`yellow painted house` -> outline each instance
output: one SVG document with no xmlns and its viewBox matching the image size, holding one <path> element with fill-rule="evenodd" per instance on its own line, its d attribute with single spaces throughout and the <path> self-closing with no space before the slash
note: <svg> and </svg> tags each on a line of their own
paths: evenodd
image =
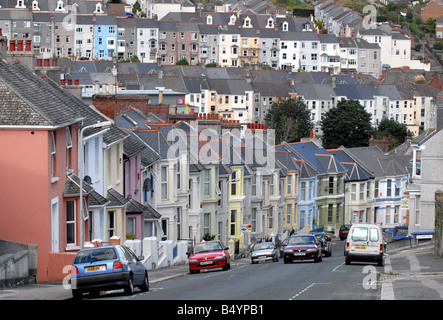
<svg viewBox="0 0 443 320">
<path fill-rule="evenodd" d="M 231 166 L 232 173 L 228 182 L 229 186 L 228 190 L 229 202 L 228 206 L 229 218 L 229 238 L 234 240 L 235 242 L 239 242 L 239 246 L 240 248 L 244 246 L 244 235 L 241 231 L 241 224 L 243 223 L 244 207 L 245 203 L 244 184 L 244 166 L 241 165 L 237 166 Z"/>
</svg>

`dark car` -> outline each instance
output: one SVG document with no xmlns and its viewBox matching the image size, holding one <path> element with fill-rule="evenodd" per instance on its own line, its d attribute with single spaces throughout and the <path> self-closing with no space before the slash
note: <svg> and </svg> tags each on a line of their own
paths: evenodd
<svg viewBox="0 0 443 320">
<path fill-rule="evenodd" d="M 322 232 L 314 232 L 313 234 L 316 238 L 320 240 L 321 244 L 321 250 L 325 257 L 328 257 L 332 255 L 332 245 L 330 244 L 331 238 L 326 234 Z"/>
<path fill-rule="evenodd" d="M 271 242 L 262 242 L 264 243 L 259 243 L 254 245 L 251 251 L 251 262 L 252 264 L 257 263 L 263 261 L 271 260 L 274 262 L 278 262 L 279 258 L 279 251 L 277 247 Z"/>
<path fill-rule="evenodd" d="M 349 224 L 344 224 L 346 225 L 342 225 L 339 230 L 339 236 L 340 240 L 345 240 L 347 237 L 349 230 L 351 227 L 351 225 Z"/>
<path fill-rule="evenodd" d="M 126 294 L 131 295 L 134 293 L 134 287 L 138 287 L 143 291 L 149 291 L 148 273 L 141 261 L 144 257 L 137 257 L 128 247 L 121 245 L 111 246 L 97 247 L 80 250 L 77 254 L 71 268 L 71 277 L 70 281 L 72 290 L 72 294 L 75 299 L 79 299 L 83 297 L 83 293 L 88 292 L 98 296 L 102 290 L 120 289 L 123 288 Z"/>
<path fill-rule="evenodd" d="M 230 247 L 225 247 L 222 242 L 218 240 L 209 241 L 197 243 L 188 254 L 189 270 L 191 274 L 200 272 L 201 269 L 223 268 L 224 271 L 230 269 L 230 256 L 228 251 Z"/>
<path fill-rule="evenodd" d="M 322 261 L 321 242 L 314 235 L 310 234 L 304 235 L 298 235 L 292 236 L 289 240 L 287 245 L 284 251 L 284 263 L 289 263 L 295 260 L 301 260 L 312 259 L 316 262 Z"/>
</svg>

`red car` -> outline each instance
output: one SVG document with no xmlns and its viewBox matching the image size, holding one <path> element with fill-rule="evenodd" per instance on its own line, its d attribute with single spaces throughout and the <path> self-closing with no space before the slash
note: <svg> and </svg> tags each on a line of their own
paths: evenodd
<svg viewBox="0 0 443 320">
<path fill-rule="evenodd" d="M 295 260 L 299 260 L 312 259 L 316 262 L 322 261 L 321 243 L 315 236 L 310 234 L 304 235 L 298 235 L 292 236 L 289 240 L 288 244 L 285 248 L 284 253 L 284 263 L 289 263 Z"/>
<path fill-rule="evenodd" d="M 229 248 L 224 246 L 222 242 L 218 240 L 202 242 L 196 244 L 188 254 L 189 269 L 191 274 L 198 272 L 202 269 L 219 268 L 220 266 L 224 270 L 230 269 L 230 256 L 228 252 Z"/>
</svg>

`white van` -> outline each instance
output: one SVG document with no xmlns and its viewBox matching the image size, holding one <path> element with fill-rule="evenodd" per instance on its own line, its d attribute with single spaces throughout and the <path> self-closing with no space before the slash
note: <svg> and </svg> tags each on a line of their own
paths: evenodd
<svg viewBox="0 0 443 320">
<path fill-rule="evenodd" d="M 353 224 L 351 227 L 347 236 L 344 253 L 345 257 L 345 264 L 348 265 L 352 261 L 377 262 L 379 266 L 383 266 L 383 262 L 384 242 L 382 230 L 377 224 Z"/>
</svg>

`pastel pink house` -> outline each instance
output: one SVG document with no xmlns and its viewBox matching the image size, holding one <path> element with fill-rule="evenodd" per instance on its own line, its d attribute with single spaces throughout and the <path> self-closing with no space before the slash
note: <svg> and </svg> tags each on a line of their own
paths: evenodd
<svg viewBox="0 0 443 320">
<path fill-rule="evenodd" d="M 42 82 L 47 80 L 38 77 L 19 64 L 11 64 L 0 61 L 0 148 L 1 152 L 0 173 L 0 238 L 30 244 L 37 244 L 37 282 L 59 280 L 63 271 L 59 266 L 72 264 L 73 254 L 69 249 L 70 244 L 78 245 L 79 199 L 78 192 L 67 193 L 79 180 L 75 183 L 75 175 L 78 165 L 78 131 L 83 117 L 69 109 L 63 101 L 62 97 L 43 88 Z"/>
</svg>

